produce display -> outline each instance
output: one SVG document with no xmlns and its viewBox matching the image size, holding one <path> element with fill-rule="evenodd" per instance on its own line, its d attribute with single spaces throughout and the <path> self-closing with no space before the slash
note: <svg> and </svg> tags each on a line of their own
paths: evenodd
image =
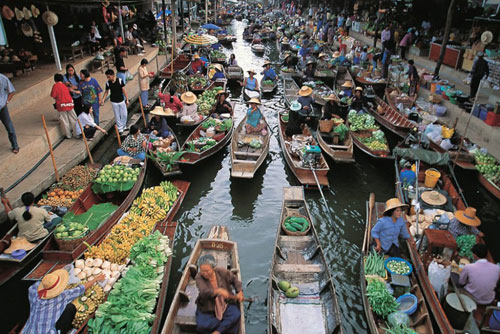
<svg viewBox="0 0 500 334">
<path fill-rule="evenodd" d="M 220 121 L 216 119 L 210 117 L 201 124 L 201 128 L 206 130 L 207 129 L 211 127 L 216 127 L 219 123 Z"/>
<path fill-rule="evenodd" d="M 292 232 L 305 232 L 309 227 L 309 223 L 307 219 L 303 217 L 293 216 L 289 217 L 287 217 L 284 222 L 284 228 L 289 231 Z"/>
<path fill-rule="evenodd" d="M 122 270 L 125 268 L 125 264 L 121 265 L 104 260 L 100 258 L 88 258 L 86 259 L 79 259 L 75 261 L 74 265 L 73 274 L 79 279 L 83 281 L 86 280 L 88 281 L 93 279 L 101 274 L 105 275 L 105 281 L 104 292 L 106 293 L 109 291 L 120 275 Z"/>
<path fill-rule="evenodd" d="M 406 262 L 402 261 L 394 260 L 390 260 L 392 261 L 388 261 L 386 265 L 387 269 L 394 273 L 401 275 L 407 275 L 411 272 L 411 268 L 410 267 Z"/>
<path fill-rule="evenodd" d="M 95 284 L 85 292 L 85 294 L 79 297 L 72 302 L 76 309 L 76 313 L 72 323 L 73 328 L 79 328 L 95 311 L 100 304 L 104 302 L 105 294 L 102 288 L 97 284 Z"/>
<path fill-rule="evenodd" d="M 295 72 L 295 68 L 291 67 L 285 67 L 287 66 L 283 67 L 282 66 L 281 71 L 282 71 L 288 73 L 290 73 Z"/>
<path fill-rule="evenodd" d="M 340 124 L 336 126 L 335 126 L 332 131 L 334 134 L 338 134 L 339 138 L 340 141 L 344 141 L 346 135 L 349 131 L 348 127 L 344 124 Z"/>
<path fill-rule="evenodd" d="M 206 88 L 209 83 L 209 82 L 205 77 L 201 76 L 191 76 L 189 77 L 188 78 L 188 83 L 191 88 Z"/>
<path fill-rule="evenodd" d="M 221 123 L 216 126 L 216 130 L 220 132 L 225 132 L 229 131 L 232 127 L 233 126 L 232 119 L 224 119 Z"/>
<path fill-rule="evenodd" d="M 42 197 L 38 202 L 38 206 L 47 205 L 57 207 L 71 207 L 72 205 L 83 191 L 83 189 L 78 190 L 74 191 L 64 190 L 60 188 L 56 188 L 51 190 Z"/>
<path fill-rule="evenodd" d="M 377 139 L 373 136 L 369 137 L 363 137 L 359 138 L 362 143 L 370 149 L 374 151 L 385 151 L 389 150 L 389 149 L 384 136 L 384 141 L 379 140 Z"/>
<path fill-rule="evenodd" d="M 112 263 L 122 264 L 126 263 L 130 254 L 130 250 L 135 242 L 145 236 L 150 235 L 157 222 L 164 220 L 167 216 L 170 209 L 177 199 L 179 194 L 177 188 L 170 181 L 163 181 L 157 186 L 145 189 L 139 197 L 135 199 L 129 212 L 120 222 L 113 226 L 110 232 L 102 242 L 98 245 L 90 247 L 85 254 L 85 258 L 100 258 L 108 261 Z"/>
<path fill-rule="evenodd" d="M 349 125 L 350 123 L 350 129 L 355 132 L 357 131 L 364 130 L 378 130 L 379 126 L 375 124 L 375 121 L 374 117 L 368 114 L 357 114 L 356 110 L 351 110 L 348 115 Z"/>
<path fill-rule="evenodd" d="M 476 236 L 472 234 L 468 235 L 461 235 L 456 238 L 456 242 L 459 249 L 459 256 L 464 257 L 466 257 L 470 259 L 473 259 L 473 254 L 471 250 L 474 245 L 475 243 L 476 245 Z"/>
<path fill-rule="evenodd" d="M 157 298 L 164 273 L 164 266 L 172 252 L 168 245 L 168 237 L 161 235 L 158 231 L 137 241 L 132 248 L 131 255 L 132 266 L 128 267 L 126 275 L 117 282 L 109 294 L 107 301 L 98 307 L 94 318 L 88 321 L 88 332 L 92 334 L 103 334 L 120 333 L 124 334 L 149 333 L 152 322 L 155 316 L 152 312 L 155 310 Z"/>
<path fill-rule="evenodd" d="M 167 153 L 175 151 L 175 149 L 171 143 L 175 143 L 175 140 L 173 136 L 170 136 L 166 138 L 160 138 L 160 139 L 153 142 L 152 144 L 155 149 L 156 153 L 160 152 Z"/>
<path fill-rule="evenodd" d="M 369 255 L 365 257 L 365 261 L 364 267 L 365 275 L 376 275 L 380 277 L 385 277 L 386 275 L 386 271 L 384 266 L 384 262 L 385 260 L 383 255 L 379 255 L 374 249 Z"/>
<path fill-rule="evenodd" d="M 78 239 L 84 237 L 88 233 L 89 229 L 87 225 L 83 223 L 78 222 L 74 222 L 66 223 L 63 222 L 56 227 L 55 232 L 55 238 L 63 240 L 73 240 Z"/>
<path fill-rule="evenodd" d="M 262 85 L 265 86 L 274 86 L 274 81 L 272 80 L 266 80 L 262 82 Z"/>
<path fill-rule="evenodd" d="M 72 212 L 67 212 L 64 216 L 61 225 L 66 225 L 67 227 L 72 224 L 77 224 L 82 225 L 86 227 L 91 231 L 95 230 L 119 207 L 109 202 L 104 203 L 92 205 L 87 211 L 81 214 L 76 215 Z"/>
<path fill-rule="evenodd" d="M 396 300 L 393 295 L 390 294 L 384 282 L 377 279 L 369 279 L 367 286 L 367 294 L 371 309 L 375 313 L 380 316 L 384 318 L 390 314 L 398 310 L 399 304 Z"/>
<path fill-rule="evenodd" d="M 198 110 L 201 114 L 208 115 L 212 107 L 216 102 L 216 99 L 215 99 L 217 92 L 223 89 L 222 87 L 214 87 L 214 88 L 204 91 L 199 97 L 197 102 L 198 106 Z"/>
<path fill-rule="evenodd" d="M 482 175 L 495 184 L 500 187 L 500 165 L 495 158 L 490 153 L 475 152 L 476 168 Z"/>
<path fill-rule="evenodd" d="M 96 194 L 116 191 L 127 191 L 131 189 L 137 180 L 140 172 L 140 168 L 134 168 L 122 165 L 106 165 L 99 173 L 93 184 L 92 189 Z"/>
<path fill-rule="evenodd" d="M 216 50 L 214 50 L 210 52 L 210 57 L 214 60 L 224 59 L 225 61 L 226 56 L 223 52 Z"/>
<path fill-rule="evenodd" d="M 169 152 L 157 151 L 152 155 L 148 155 L 148 157 L 156 161 L 161 165 L 163 165 L 163 166 L 167 172 L 171 171 L 175 168 L 176 164 L 176 161 L 180 160 L 180 159 L 185 152 L 181 151 L 173 152 Z"/>
<path fill-rule="evenodd" d="M 284 292 L 286 297 L 289 298 L 295 298 L 299 295 L 300 291 L 299 288 L 292 286 L 291 286 L 290 282 L 286 281 L 283 280 L 278 283 L 278 287 Z"/>
<path fill-rule="evenodd" d="M 386 138 L 384 133 L 379 129 L 378 125 L 375 124 L 375 120 L 373 116 L 366 114 L 357 114 L 356 110 L 351 110 L 348 115 L 350 130 L 354 132 L 363 131 L 368 132 L 368 136 L 359 136 L 359 140 L 366 146 L 371 150 L 376 151 L 389 151 Z M 371 130 L 371 134 L 369 133 Z"/>
<path fill-rule="evenodd" d="M 217 144 L 217 142 L 215 139 L 204 137 L 200 137 L 195 140 L 186 143 L 188 147 L 186 151 L 189 152 L 201 152 L 205 151 L 209 149 Z"/>
<path fill-rule="evenodd" d="M 400 325 L 388 326 L 388 328 L 383 328 L 386 334 L 413 334 L 416 332 L 415 331 L 404 324 L 398 324 Z"/>
</svg>

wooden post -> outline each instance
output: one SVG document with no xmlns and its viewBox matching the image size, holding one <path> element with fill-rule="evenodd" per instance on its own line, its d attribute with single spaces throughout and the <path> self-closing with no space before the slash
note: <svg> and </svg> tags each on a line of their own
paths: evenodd
<svg viewBox="0 0 500 334">
<path fill-rule="evenodd" d="M 208 21 L 208 0 L 205 0 L 205 22 L 207 25 Z"/>
<path fill-rule="evenodd" d="M 41 116 L 43 125 L 45 132 L 48 144 L 51 157 L 55 173 L 57 183 L 58 181 L 59 183 L 59 174 L 58 172 L 54 154 L 52 147 L 51 141 L 49 135 L 47 128 L 46 121 L 44 115 L 42 114 Z"/>
<path fill-rule="evenodd" d="M 119 131 L 117 126 L 116 125 L 114 126 L 117 137 L 118 144 L 121 148 L 122 143 L 121 145 L 121 140 Z"/>
<path fill-rule="evenodd" d="M 139 95 L 139 99 L 140 107 L 141 111 L 144 122 L 145 129 L 146 127 L 147 129 L 147 124 L 145 114 L 143 107 L 142 100 L 140 96 Z"/>
<path fill-rule="evenodd" d="M 81 131 L 82 137 L 83 138 L 86 149 L 91 163 L 94 163 L 94 161 L 90 150 L 89 147 L 86 137 L 85 132 L 84 134 L 83 128 L 79 119 L 77 119 L 78 124 Z"/>
<path fill-rule="evenodd" d="M 171 0 L 171 8 L 172 28 L 172 50 L 171 67 L 172 77 L 174 73 L 174 60 L 176 49 L 176 39 L 177 41 L 176 32 L 176 5 L 175 0 Z"/>
</svg>

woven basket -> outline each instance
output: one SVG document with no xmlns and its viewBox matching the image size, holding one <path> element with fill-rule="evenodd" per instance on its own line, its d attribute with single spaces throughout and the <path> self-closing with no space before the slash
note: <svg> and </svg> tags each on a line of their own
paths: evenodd
<svg viewBox="0 0 500 334">
<path fill-rule="evenodd" d="M 287 216 L 282 222 L 282 228 L 285 233 L 286 234 L 292 236 L 304 236 L 308 234 L 311 228 L 311 222 L 309 218 L 308 220 L 308 217 L 298 214 L 294 214 Z M 298 217 L 305 218 L 308 222 L 309 224 L 307 229 L 303 232 L 295 232 L 289 231 L 285 228 L 284 224 L 286 220 L 289 217 Z"/>
<path fill-rule="evenodd" d="M 68 251 L 70 252 L 77 248 L 79 245 L 87 239 L 89 233 L 87 230 L 87 233 L 81 238 L 70 240 L 66 240 L 55 238 L 56 243 L 58 246 L 59 250 L 64 251 Z"/>
<path fill-rule="evenodd" d="M 320 120 L 319 123 L 319 127 L 321 132 L 327 133 L 331 132 L 332 129 L 334 124 L 334 120 L 332 119 L 328 120 Z"/>
</svg>

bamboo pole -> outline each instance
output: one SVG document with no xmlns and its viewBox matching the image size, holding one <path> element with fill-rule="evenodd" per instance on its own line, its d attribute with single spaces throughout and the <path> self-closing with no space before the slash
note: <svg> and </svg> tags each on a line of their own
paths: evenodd
<svg viewBox="0 0 500 334">
<path fill-rule="evenodd" d="M 83 138 L 86 149 L 91 163 L 93 164 L 94 162 L 89 146 L 87 140 L 86 136 L 83 130 L 83 128 L 79 119 L 77 119 L 78 124 L 81 131 L 82 137 Z"/>
<path fill-rule="evenodd" d="M 122 143 L 121 145 L 121 140 L 119 131 L 117 126 L 116 125 L 114 126 L 117 138 L 118 144 L 121 148 Z"/>
<path fill-rule="evenodd" d="M 43 125 L 45 132 L 48 144 L 51 157 L 55 173 L 57 183 L 58 181 L 59 183 L 59 174 L 58 172 L 54 154 L 52 147 L 51 141 L 49 135 L 47 128 L 46 121 L 44 115 L 42 114 L 41 116 Z"/>
<path fill-rule="evenodd" d="M 176 5 L 175 0 L 171 0 L 171 9 L 172 29 L 172 52 L 171 63 L 171 67 L 172 77 L 174 73 L 174 61 L 176 46 L 176 38 L 177 40 L 176 33 Z"/>
<path fill-rule="evenodd" d="M 139 99 L 140 107 L 143 119 L 145 128 L 147 128 L 147 124 L 145 114 L 143 107 L 142 100 L 140 96 L 139 95 Z"/>
</svg>

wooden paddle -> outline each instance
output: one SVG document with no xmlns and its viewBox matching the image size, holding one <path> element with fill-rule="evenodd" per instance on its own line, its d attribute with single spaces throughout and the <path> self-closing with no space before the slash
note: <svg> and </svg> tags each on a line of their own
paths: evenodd
<svg viewBox="0 0 500 334">
<path fill-rule="evenodd" d="M 367 230 L 368 228 L 368 233 L 367 233 L 363 243 L 363 249 L 362 247 L 363 251 L 367 245 L 369 238 L 370 240 L 370 235 L 372 222 L 372 218 L 373 210 L 375 203 L 375 197 L 374 193 L 370 193 L 369 200 L 369 210 L 368 223 Z"/>
</svg>

